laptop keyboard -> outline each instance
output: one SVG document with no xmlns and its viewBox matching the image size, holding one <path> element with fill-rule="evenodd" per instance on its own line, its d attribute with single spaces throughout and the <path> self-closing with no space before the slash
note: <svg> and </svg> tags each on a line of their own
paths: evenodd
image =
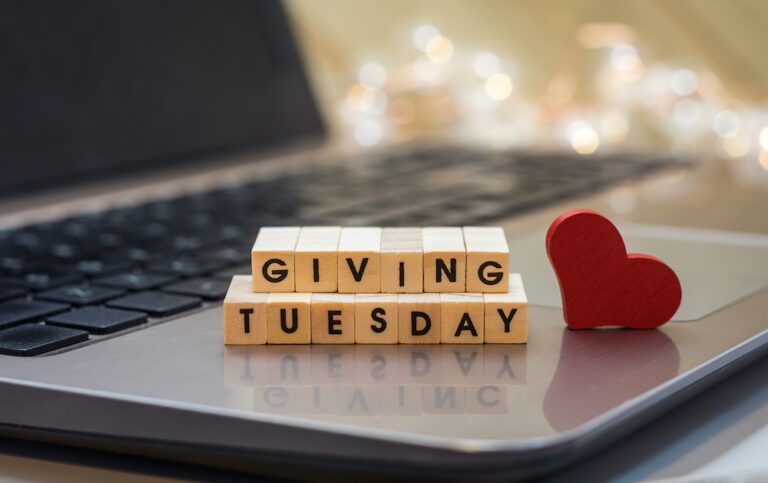
<svg viewBox="0 0 768 483">
<path fill-rule="evenodd" d="M 250 273 L 249 252 L 260 226 L 299 225 L 360 225 L 403 226 L 484 224 L 550 204 L 587 194 L 622 181 L 634 179 L 680 162 L 668 158 L 619 155 L 600 157 L 472 150 L 463 148 L 422 150 L 362 160 L 349 159 L 343 166 L 320 163 L 301 172 L 177 197 L 0 231 L 0 355 L 31 356 L 84 345 L 86 341 L 156 323 L 223 299 L 232 274 Z"/>
</svg>

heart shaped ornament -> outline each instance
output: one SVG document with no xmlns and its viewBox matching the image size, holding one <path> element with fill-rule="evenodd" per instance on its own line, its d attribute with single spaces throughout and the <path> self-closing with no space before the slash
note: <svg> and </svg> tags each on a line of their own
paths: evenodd
<svg viewBox="0 0 768 483">
<path fill-rule="evenodd" d="M 572 329 L 584 329 L 605 326 L 617 326 L 640 329 L 656 328 L 669 321 L 680 305 L 682 294 L 680 282 L 674 271 L 659 259 L 645 254 L 628 254 L 623 240 L 618 230 L 608 219 L 596 212 L 588 210 L 572 210 L 558 217 L 549 228 L 546 240 L 547 252 L 557 277 L 561 291 L 565 322 Z"/>
</svg>

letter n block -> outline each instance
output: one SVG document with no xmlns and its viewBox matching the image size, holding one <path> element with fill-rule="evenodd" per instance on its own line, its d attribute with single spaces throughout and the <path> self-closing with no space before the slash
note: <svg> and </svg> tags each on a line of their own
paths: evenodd
<svg viewBox="0 0 768 483">
<path fill-rule="evenodd" d="M 398 298 L 396 294 L 375 293 L 373 294 L 355 294 L 355 339 L 357 344 L 398 344 Z"/>
<path fill-rule="evenodd" d="M 482 294 L 474 293 L 440 293 L 441 303 L 441 343 L 448 344 L 479 344 L 484 342 L 484 300 Z"/>
<path fill-rule="evenodd" d="M 427 227 L 422 229 L 423 237 L 424 292 L 443 292 L 456 293 L 465 291 L 466 283 L 466 251 L 464 243 L 462 229 L 458 227 Z"/>
<path fill-rule="evenodd" d="M 311 312 L 310 307 L 312 294 L 306 293 L 269 293 L 267 300 L 267 344 L 311 344 Z"/>
<path fill-rule="evenodd" d="M 312 343 L 319 344 L 355 344 L 355 294 L 323 293 L 313 293 L 311 301 Z"/>
<path fill-rule="evenodd" d="M 229 345 L 256 345 L 265 344 L 267 340 L 266 331 L 266 321 L 267 293 L 252 293 L 251 288 L 251 277 L 244 275 L 235 275 L 232 280 L 224 301 L 224 344 Z"/>
<path fill-rule="evenodd" d="M 464 227 L 463 232 L 467 255 L 466 292 L 497 293 L 503 293 L 507 291 L 509 266 L 509 249 L 503 229 L 499 227 Z"/>
<path fill-rule="evenodd" d="M 252 266 L 252 286 L 253 292 L 295 292 L 295 281 L 294 252 L 300 231 L 300 227 L 267 227 L 260 230 L 251 252 Z"/>
<path fill-rule="evenodd" d="M 441 307 L 439 294 L 424 293 L 422 294 L 399 294 L 398 299 L 398 339 L 401 344 L 439 344 L 441 335 Z"/>
<path fill-rule="evenodd" d="M 511 274 L 507 293 L 484 293 L 485 309 L 485 343 L 526 343 L 528 335 L 527 320 L 528 303 L 520 274 Z"/>
</svg>

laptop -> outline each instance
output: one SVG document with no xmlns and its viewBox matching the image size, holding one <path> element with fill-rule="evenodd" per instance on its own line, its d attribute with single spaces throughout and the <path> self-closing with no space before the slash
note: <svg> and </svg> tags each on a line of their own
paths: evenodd
<svg viewBox="0 0 768 483">
<path fill-rule="evenodd" d="M 733 190 L 735 185 L 703 162 L 659 152 L 608 153 L 586 156 L 557 151 L 508 150 L 438 141 L 402 144 L 358 153 L 336 151 L 328 140 L 284 7 L 275 1 L 131 1 L 0 3 L 4 75 L 0 76 L 0 193 L 0 436 L 144 455 L 293 479 L 391 479 L 507 480 L 542 475 L 586 457 L 766 352 L 768 337 L 768 235 L 729 231 L 730 222 L 696 223 L 707 215 L 676 182 L 693 179 L 697 189 Z M 509 240 L 511 269 L 522 274 L 530 301 L 528 345 L 408 346 L 223 346 L 221 302 L 233 274 L 249 273 L 249 250 L 260 226 L 299 225 L 427 226 L 429 225 L 503 225 Z M 564 326 L 556 281 L 545 254 L 544 233 L 557 214 L 574 207 L 597 209 L 617 221 L 631 251 L 649 252 L 666 260 L 680 275 L 684 301 L 673 321 L 657 330 L 569 331 Z M 632 192 L 637 208 L 629 212 L 616 196 Z M 765 206 L 766 196 L 756 194 L 752 206 Z"/>
</svg>

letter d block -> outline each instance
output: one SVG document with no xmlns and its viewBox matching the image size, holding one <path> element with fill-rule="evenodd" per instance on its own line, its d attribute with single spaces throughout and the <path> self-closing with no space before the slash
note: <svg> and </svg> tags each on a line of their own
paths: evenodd
<svg viewBox="0 0 768 483">
<path fill-rule="evenodd" d="M 520 274 L 510 274 L 510 280 L 507 293 L 484 294 L 485 308 L 485 343 L 526 343 L 528 338 L 527 319 L 528 304 Z"/>
<path fill-rule="evenodd" d="M 503 293 L 507 291 L 508 285 L 509 257 L 509 249 L 502 227 L 464 227 L 463 231 L 467 254 L 467 267 L 466 288 L 467 292 L 496 293 Z"/>
<path fill-rule="evenodd" d="M 224 302 L 224 344 L 229 345 L 256 345 L 265 344 L 267 340 L 266 331 L 266 320 L 267 294 L 261 293 L 252 293 L 251 288 L 251 276 L 235 275 L 232 280 Z"/>
<path fill-rule="evenodd" d="M 398 296 L 394 294 L 355 294 L 355 341 L 359 344 L 398 344 Z"/>
<path fill-rule="evenodd" d="M 295 277 L 294 254 L 300 231 L 300 227 L 267 227 L 260 230 L 251 252 L 252 266 L 252 286 L 253 292 L 295 292 Z"/>
<path fill-rule="evenodd" d="M 424 293 L 422 294 L 402 294 L 398 296 L 398 339 L 401 344 L 439 344 L 441 335 L 441 307 L 439 294 Z"/>
<path fill-rule="evenodd" d="M 355 344 L 355 317 L 354 294 L 322 293 L 313 293 L 311 300 L 312 343 L 319 344 Z"/>
<path fill-rule="evenodd" d="M 484 300 L 482 294 L 470 293 L 457 293 L 447 294 L 440 294 L 441 302 L 441 343 L 462 344 L 480 344 L 484 342 Z"/>
<path fill-rule="evenodd" d="M 311 344 L 311 320 L 310 307 L 312 294 L 306 293 L 270 293 L 267 300 L 267 344 Z"/>
</svg>

